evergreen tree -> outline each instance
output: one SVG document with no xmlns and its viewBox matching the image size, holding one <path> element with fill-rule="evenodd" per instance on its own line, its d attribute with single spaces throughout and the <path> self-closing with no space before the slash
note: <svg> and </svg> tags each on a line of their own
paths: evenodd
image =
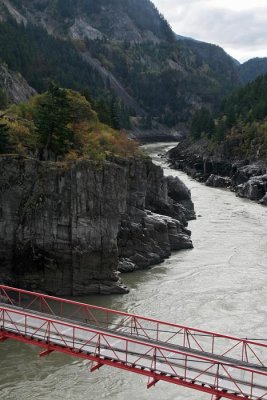
<svg viewBox="0 0 267 400">
<path fill-rule="evenodd" d="M 114 129 L 120 129 L 120 125 L 119 110 L 119 105 L 115 98 L 113 96 L 111 103 L 110 109 L 111 127 Z"/>
<path fill-rule="evenodd" d="M 73 133 L 67 125 L 71 121 L 70 106 L 67 97 L 66 90 L 60 88 L 53 84 L 50 84 L 49 89 L 39 100 L 37 104 L 34 116 L 34 121 L 42 150 L 41 152 L 44 159 L 47 159 L 50 151 L 52 151 L 56 156 L 65 154 L 69 148 L 73 139 Z"/>
<path fill-rule="evenodd" d="M 225 138 L 225 135 L 227 130 L 227 126 L 226 117 L 225 117 L 218 119 L 215 131 L 215 135 L 214 135 L 216 140 L 220 142 L 221 141 Z"/>
<path fill-rule="evenodd" d="M 94 104 L 94 108 L 98 115 L 99 119 L 101 122 L 110 126 L 111 126 L 111 118 L 110 107 L 107 101 L 104 97 L 100 97 Z"/>
<path fill-rule="evenodd" d="M 9 141 L 8 136 L 8 130 L 9 130 L 6 124 L 0 123 L 0 153 L 2 154 L 7 152 L 8 148 Z"/>
<path fill-rule="evenodd" d="M 5 109 L 7 107 L 8 103 L 8 97 L 6 93 L 3 89 L 0 88 L 0 109 Z"/>
<path fill-rule="evenodd" d="M 214 134 L 215 128 L 215 126 L 214 121 L 211 112 L 205 108 L 202 108 L 196 112 L 193 118 L 191 128 L 191 133 L 192 137 L 196 140 L 200 138 L 203 133 L 207 134 L 209 138 L 210 137 Z"/>
</svg>

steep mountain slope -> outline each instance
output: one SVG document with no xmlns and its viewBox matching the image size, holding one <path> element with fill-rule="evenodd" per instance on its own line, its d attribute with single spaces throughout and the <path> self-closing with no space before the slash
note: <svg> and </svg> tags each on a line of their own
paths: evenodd
<svg viewBox="0 0 267 400">
<path fill-rule="evenodd" d="M 218 78 L 222 78 L 222 75 L 226 73 L 226 76 L 229 80 L 231 82 L 236 78 L 237 74 L 237 67 L 241 64 L 236 60 L 234 59 L 221 48 L 220 46 L 188 38 L 183 38 L 182 42 L 185 47 L 189 49 L 195 53 L 209 65 L 212 69 L 218 76 Z"/>
<path fill-rule="evenodd" d="M 124 40 L 138 42 L 145 40 L 150 40 L 155 41 L 173 39 L 173 34 L 167 22 L 158 12 L 150 0 L 85 0 L 2 0 L 7 7 L 9 11 L 18 22 L 23 21 L 31 22 L 45 26 L 48 31 L 54 35 L 65 36 L 74 39 L 99 39 L 106 37 L 112 40 Z"/>
<path fill-rule="evenodd" d="M 28 100 L 35 92 L 34 88 L 30 87 L 23 77 L 19 74 L 9 70 L 6 64 L 0 63 L 0 109 L 5 107 L 9 103 L 17 103 Z"/>
<path fill-rule="evenodd" d="M 242 84 L 245 84 L 256 79 L 259 75 L 262 75 L 267 73 L 267 57 L 263 58 L 254 58 L 246 62 L 240 66 L 240 79 Z"/>
<path fill-rule="evenodd" d="M 237 90 L 223 102 L 220 112 L 216 115 L 212 115 L 205 110 L 196 113 L 193 119 L 191 131 L 191 138 L 197 144 L 204 139 L 209 143 L 210 152 L 215 154 L 219 151 L 222 159 L 254 161 L 258 161 L 267 162 L 267 74 L 260 76 L 254 81 Z"/>
<path fill-rule="evenodd" d="M 0 56 L 11 68 L 20 72 L 36 90 L 44 91 L 51 79 L 60 85 L 88 93 L 93 99 L 102 121 L 108 123 L 112 114 L 116 113 L 119 127 L 130 128 L 129 115 L 138 117 L 137 122 L 141 128 L 150 130 L 159 123 L 169 127 L 184 127 L 191 118 L 195 110 L 204 106 L 209 109 L 218 109 L 223 98 L 230 93 L 239 81 L 239 65 L 219 47 L 189 39 L 177 40 L 169 25 L 150 0 L 41 0 L 2 0 L 0 7 L 0 42 L 8 44 L 0 47 Z"/>
<path fill-rule="evenodd" d="M 203 60 L 221 77 L 223 73 L 232 74 L 236 77 L 239 85 L 244 85 L 249 82 L 255 80 L 259 76 L 267 73 L 267 57 L 263 58 L 253 58 L 242 64 L 228 54 L 219 46 L 179 35 L 176 35 L 176 39 L 182 43 L 187 49 L 191 49 L 194 53 L 198 54 L 201 58 Z"/>
<path fill-rule="evenodd" d="M 196 115 L 193 119 L 191 136 L 182 142 L 170 152 L 170 158 L 174 166 L 187 172 L 198 180 L 205 181 L 207 186 L 222 187 L 228 187 L 237 192 L 239 196 L 258 201 L 263 205 L 267 205 L 267 74 L 258 77 L 256 80 L 237 90 L 225 101 L 220 112 L 213 121 L 210 114 L 204 113 Z"/>
<path fill-rule="evenodd" d="M 228 93 L 236 81 L 235 71 L 230 64 L 229 60 L 219 68 L 199 54 L 194 49 L 177 42 L 168 24 L 149 0 L 101 0 L 97 2 L 90 0 L 51 0 L 2 0 L 1 16 L 2 18 L 0 39 L 10 44 L 4 49 L 0 47 L 0 56 L 14 68 L 20 71 L 36 89 L 42 90 L 46 87 L 49 76 L 60 84 L 81 90 L 84 85 L 95 99 L 106 90 L 112 90 L 133 115 L 146 116 L 145 126 L 151 128 L 150 118 L 154 117 L 157 121 L 170 126 L 187 121 L 191 116 L 192 110 L 202 105 L 210 108 L 219 104 L 221 98 Z M 16 52 L 16 59 L 10 60 Z M 57 64 L 55 54 L 59 57 Z M 63 76 L 60 75 L 63 66 Z M 52 35 L 47 37 L 46 32 Z M 30 58 L 30 62 L 25 61 Z"/>
</svg>

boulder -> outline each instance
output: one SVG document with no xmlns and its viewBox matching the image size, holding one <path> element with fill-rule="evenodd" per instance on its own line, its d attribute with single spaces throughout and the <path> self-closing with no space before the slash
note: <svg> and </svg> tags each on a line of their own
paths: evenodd
<svg viewBox="0 0 267 400">
<path fill-rule="evenodd" d="M 255 176 L 243 184 L 237 186 L 237 194 L 239 197 L 243 197 L 247 198 L 251 200 L 256 200 L 258 201 L 264 197 L 266 193 L 266 181 L 263 180 L 261 176 Z"/>
<path fill-rule="evenodd" d="M 267 206 L 267 194 L 265 194 L 265 195 L 259 202 L 260 204 L 265 205 Z"/>
<path fill-rule="evenodd" d="M 205 183 L 206 186 L 222 188 L 226 188 L 230 186 L 231 184 L 231 179 L 227 177 L 218 176 L 218 175 L 211 174 Z"/>
</svg>

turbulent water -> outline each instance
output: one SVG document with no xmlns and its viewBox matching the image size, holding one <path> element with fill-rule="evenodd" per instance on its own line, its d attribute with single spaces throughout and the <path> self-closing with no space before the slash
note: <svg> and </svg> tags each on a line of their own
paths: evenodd
<svg viewBox="0 0 267 400">
<path fill-rule="evenodd" d="M 162 165 L 167 175 L 179 176 L 190 187 L 198 218 L 189 225 L 193 233 L 194 249 L 177 252 L 164 263 L 150 270 L 124 275 L 123 279 L 132 290 L 128 295 L 103 297 L 92 296 L 82 300 L 95 304 L 140 314 L 181 324 L 251 338 L 267 338 L 267 315 L 266 311 L 267 293 L 267 209 L 249 201 L 237 198 L 233 193 L 219 189 L 209 188 L 194 181 L 181 172 L 170 170 L 158 154 L 171 147 L 169 143 L 145 146 L 156 163 Z M 89 374 L 88 363 L 58 354 L 40 359 L 36 348 L 14 342 L 8 341 L 0 345 L 0 400 L 29 400 L 33 399 L 48 400 L 73 400 L 98 399 L 121 400 L 129 399 L 148 400 L 173 400 L 174 398 L 195 400 L 210 399 L 210 396 L 164 383 L 158 383 L 154 389 L 146 390 L 146 378 L 104 366 L 97 372 Z"/>
</svg>

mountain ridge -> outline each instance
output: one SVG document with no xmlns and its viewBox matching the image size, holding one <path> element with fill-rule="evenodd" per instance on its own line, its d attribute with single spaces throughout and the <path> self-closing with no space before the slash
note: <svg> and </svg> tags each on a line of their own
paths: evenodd
<svg viewBox="0 0 267 400">
<path fill-rule="evenodd" d="M 33 61 L 36 65 L 37 71 L 32 71 L 26 60 L 10 63 L 10 57 L 4 49 L 0 49 L 0 57 L 23 75 L 36 90 L 41 91 L 45 90 L 49 77 L 64 87 L 68 81 L 70 87 L 76 90 L 88 90 L 97 102 L 99 98 L 109 108 L 114 94 L 127 114 L 141 118 L 141 126 L 151 130 L 158 122 L 170 128 L 182 126 L 191 118 L 194 111 L 204 106 L 209 109 L 217 108 L 224 97 L 229 94 L 239 81 L 241 73 L 234 59 L 218 46 L 187 38 L 177 40 L 169 25 L 150 0 L 115 0 L 111 3 L 107 0 L 101 0 L 97 2 L 90 0 L 60 1 L 34 0 L 2 0 L 0 11 L 2 30 L 9 31 L 12 17 L 14 36 L 24 36 L 24 43 L 9 44 L 13 53 L 19 49 L 19 57 L 25 50 L 25 41 L 29 43 L 33 40 L 33 31 L 38 29 L 39 41 L 46 43 L 47 49 L 46 53 L 35 44 Z M 40 68 L 39 63 L 40 58 L 51 65 L 47 70 L 45 65 Z M 65 53 L 65 58 L 60 54 L 61 59 L 57 64 L 56 53 Z M 49 46 L 55 47 L 54 56 L 49 50 Z M 8 40 L 9 32 L 4 38 L 0 33 L 0 39 Z M 14 27 L 14 21 L 25 27 Z M 61 74 L 59 62 L 65 66 Z M 48 34 L 50 38 L 44 36 Z"/>
</svg>

